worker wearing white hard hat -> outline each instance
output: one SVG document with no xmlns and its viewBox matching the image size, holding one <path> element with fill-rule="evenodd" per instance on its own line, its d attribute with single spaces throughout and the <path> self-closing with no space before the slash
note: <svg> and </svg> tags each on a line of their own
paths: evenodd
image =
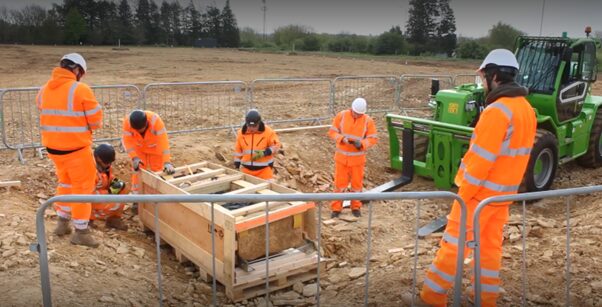
<svg viewBox="0 0 602 307">
<path fill-rule="evenodd" d="M 69 70 L 75 74 L 78 82 L 87 71 L 87 64 L 84 58 L 80 54 L 76 53 L 65 54 L 61 59 L 60 64 L 61 67 Z"/>
<path fill-rule="evenodd" d="M 59 67 L 54 68 L 50 79 L 39 91 L 36 100 L 40 115 L 40 130 L 42 143 L 55 166 L 58 184 L 55 195 L 82 194 L 94 194 L 96 181 L 96 163 L 90 146 L 93 140 L 93 131 L 101 128 L 103 115 L 101 107 L 90 87 L 86 84 L 79 82 L 85 73 L 87 68 L 86 62 L 82 56 L 76 53 L 71 53 L 60 58 Z M 67 203 L 57 202 L 54 207 L 58 215 L 57 226 L 53 233 L 58 236 L 62 236 L 72 233 L 70 222 L 74 225 L 75 231 L 70 240 L 74 244 L 95 247 L 99 245 L 92 235 L 92 231 L 88 228 L 92 209 L 91 203 Z"/>
<path fill-rule="evenodd" d="M 467 228 L 473 228 L 471 218 L 481 200 L 497 196 L 517 194 L 529 162 L 537 129 L 537 120 L 534 110 L 527 100 L 528 90 L 514 81 L 518 73 L 519 64 L 513 53 L 504 49 L 497 49 L 490 52 L 476 71 L 485 82 L 484 86 L 487 106 L 482 112 L 472 134 L 469 146 L 454 180 L 459 189 L 457 194 L 462 198 L 469 216 Z M 465 248 L 457 245 L 462 228 L 460 224 L 461 208 L 459 202 L 455 201 L 452 207 L 444 233 L 434 260 L 427 270 L 419 298 L 413 300 L 411 294 L 402 295 L 402 299 L 406 304 L 414 302 L 419 306 L 447 306 L 447 291 L 453 286 L 453 277 L 457 271 L 456 262 L 458 249 Z M 504 225 L 509 220 L 509 206 L 512 202 L 500 202 L 482 209 L 480 216 L 481 250 L 480 261 L 482 306 L 495 306 L 500 293 L 500 272 L 502 268 L 502 242 Z M 474 297 L 474 291 L 468 295 Z M 473 284 L 471 291 L 475 289 Z"/>
<path fill-rule="evenodd" d="M 358 97 L 352 103 L 351 108 L 338 113 L 335 117 L 328 133 L 330 138 L 334 140 L 336 145 L 335 159 L 334 192 L 339 193 L 345 192 L 345 191 L 351 183 L 351 192 L 362 192 L 363 186 L 364 169 L 366 160 L 366 154 L 368 149 L 377 143 L 377 133 L 373 119 L 367 113 L 367 103 L 364 98 Z M 333 201 L 331 204 L 331 217 L 336 218 L 341 214 L 342 208 L 342 201 Z M 357 217 L 361 217 L 361 201 L 352 199 L 351 204 L 352 214 Z"/>
</svg>

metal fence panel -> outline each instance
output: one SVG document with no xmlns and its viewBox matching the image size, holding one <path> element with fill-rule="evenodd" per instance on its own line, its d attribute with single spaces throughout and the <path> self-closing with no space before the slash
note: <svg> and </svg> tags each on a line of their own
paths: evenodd
<svg viewBox="0 0 602 307">
<path fill-rule="evenodd" d="M 481 246 L 480 219 L 481 213 L 485 207 L 496 203 L 522 201 L 522 231 L 521 235 L 522 239 L 522 266 L 521 270 L 522 280 L 522 306 L 527 306 L 527 294 L 526 265 L 527 261 L 526 256 L 526 250 L 527 246 L 526 241 L 526 201 L 533 200 L 556 197 L 571 197 L 577 195 L 589 195 L 593 193 L 602 193 L 602 185 L 536 192 L 499 196 L 493 196 L 481 201 L 477 206 L 473 218 L 473 235 L 474 241 L 468 242 L 468 247 L 474 248 L 474 270 L 475 306 L 481 306 L 482 302 L 481 295 L 481 278 L 482 274 L 481 267 Z M 571 274 L 570 239 L 570 211 L 571 199 L 567 199 L 566 204 L 566 239 L 565 262 L 566 266 L 565 271 L 565 306 L 571 306 L 570 298 Z"/>
<path fill-rule="evenodd" d="M 472 83 L 480 83 L 480 78 L 475 74 L 458 74 L 453 77 L 453 82 L 454 86 L 458 86 L 463 84 Z"/>
<path fill-rule="evenodd" d="M 272 195 L 248 194 L 228 195 L 224 194 L 162 195 L 64 195 L 51 198 L 39 207 L 36 213 L 36 233 L 37 241 L 30 246 L 30 250 L 39 253 L 40 274 L 43 303 L 44 306 L 52 306 L 47 244 L 44 218 L 46 209 L 55 202 L 75 203 L 80 202 L 105 203 L 130 203 L 134 202 L 159 204 L 166 203 L 205 203 L 198 206 L 210 206 L 211 218 L 212 276 L 216 276 L 215 253 L 215 221 L 214 217 L 215 203 L 239 202 L 266 203 L 266 221 L 270 221 L 269 202 L 280 201 L 313 201 L 318 202 L 317 241 L 316 251 L 321 252 L 322 202 L 336 200 L 349 200 L 353 199 L 363 201 L 379 200 L 426 199 L 449 199 L 458 201 L 461 207 L 459 245 L 463 246 L 465 242 L 467 212 L 465 204 L 457 194 L 443 191 L 430 191 L 432 192 L 348 193 L 323 193 L 319 194 L 311 193 L 306 194 L 302 193 Z M 372 204 L 369 201 L 367 249 L 365 260 L 366 270 L 364 281 L 364 306 L 368 306 L 369 296 L 371 251 L 372 217 Z M 163 305 L 161 262 L 160 233 L 158 218 L 158 206 L 155 205 L 155 240 L 157 255 L 157 286 L 159 294 L 159 306 Z M 462 287 L 462 265 L 464 258 L 464 249 L 459 249 L 456 261 L 458 269 L 454 277 L 454 293 L 453 306 L 460 306 Z M 417 206 L 415 242 L 414 247 L 414 258 L 412 294 L 415 295 L 418 248 L 418 220 L 420 216 L 420 202 Z M 320 263 L 322 256 L 317 256 L 317 291 L 316 296 L 317 306 L 320 306 Z M 266 265 L 266 302 L 270 302 L 269 261 L 265 261 Z M 212 278 L 212 305 L 217 306 L 217 291 L 216 278 Z M 266 259 L 269 259 L 270 249 L 269 223 L 266 223 Z"/>
<path fill-rule="evenodd" d="M 350 107 L 352 101 L 358 97 L 362 97 L 366 99 L 368 103 L 368 113 L 381 113 L 395 111 L 399 110 L 400 78 L 395 76 L 342 76 L 334 79 L 333 84 L 333 100 L 334 112 L 337 113 Z"/>
<path fill-rule="evenodd" d="M 29 88 L 16 88 L 6 89 L 0 93 L 0 103 L 2 127 L 2 141 L 7 148 L 18 150 L 41 147 L 41 137 L 39 129 L 39 114 L 35 100 L 40 87 L 31 87 Z M 141 92 L 135 85 L 103 85 L 91 87 L 96 97 L 103 109 L 103 128 L 95 132 L 95 141 L 117 140 L 121 137 L 122 121 L 125 115 L 132 110 L 140 107 Z"/>
<path fill-rule="evenodd" d="M 289 125 L 302 122 L 311 122 L 313 123 L 331 119 L 333 115 L 331 103 L 331 95 L 332 83 L 331 79 L 310 78 L 306 79 L 258 79 L 251 82 L 250 102 L 252 107 L 257 108 L 261 113 L 263 119 L 267 122 L 272 124 Z"/>
<path fill-rule="evenodd" d="M 245 113 L 248 108 L 247 97 L 247 84 L 242 81 L 211 81 L 207 82 L 150 83 L 143 88 L 144 108 L 158 113 L 164 121 L 169 133 L 179 133 L 230 128 L 241 125 Z"/>
<path fill-rule="evenodd" d="M 431 90 L 431 79 L 438 79 L 440 82 L 440 89 L 453 88 L 453 77 L 450 75 L 401 75 L 401 90 L 400 99 L 401 111 L 406 115 L 410 115 L 423 118 L 432 118 L 433 114 L 433 108 L 429 106 Z"/>
</svg>

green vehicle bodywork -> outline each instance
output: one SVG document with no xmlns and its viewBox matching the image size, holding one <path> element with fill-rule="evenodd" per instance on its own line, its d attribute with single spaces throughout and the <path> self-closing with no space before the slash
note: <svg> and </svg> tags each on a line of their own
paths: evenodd
<svg viewBox="0 0 602 307">
<path fill-rule="evenodd" d="M 527 99 L 536 111 L 538 124 L 538 131 L 528 168 L 523 181 L 523 189 L 530 192 L 550 189 L 558 165 L 577 159 L 580 164 L 586 167 L 597 167 L 602 165 L 602 140 L 600 136 L 602 129 L 602 96 L 591 96 L 591 85 L 596 81 L 597 73 L 596 51 L 600 48 L 600 42 L 592 38 L 571 39 L 564 37 L 518 37 L 515 53 L 520 66 L 517 82 L 530 90 Z M 428 119 L 391 114 L 386 115 L 390 146 L 390 160 L 392 169 L 402 170 L 399 130 L 411 130 L 411 134 L 405 133 L 403 138 L 413 135 L 414 153 L 414 174 L 434 179 L 436 187 L 446 189 L 451 188 L 462 157 L 467 150 L 472 133 L 480 112 L 485 106 L 485 96 L 482 86 L 475 84 L 464 84 L 451 89 L 439 90 L 435 89 L 431 95 L 432 117 Z"/>
</svg>

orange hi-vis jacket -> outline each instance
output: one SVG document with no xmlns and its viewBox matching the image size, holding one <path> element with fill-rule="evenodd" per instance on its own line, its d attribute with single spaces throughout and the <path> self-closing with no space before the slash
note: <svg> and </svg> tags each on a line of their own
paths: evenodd
<svg viewBox="0 0 602 307">
<path fill-rule="evenodd" d="M 516 194 L 522 181 L 530 156 L 536 134 L 537 122 L 534 110 L 524 97 L 501 97 L 485 108 L 473 133 L 468 151 L 464 156 L 459 170 L 455 178 L 455 184 L 460 187 L 459 196 L 466 202 L 475 199 L 479 201 L 491 196 Z"/>
<path fill-rule="evenodd" d="M 95 194 L 109 194 L 109 190 L 111 182 L 115 177 L 114 176 L 112 171 L 112 167 L 110 167 L 106 172 L 102 172 L 97 170 L 97 175 L 95 189 Z"/>
<path fill-rule="evenodd" d="M 234 155 L 234 162 L 240 162 L 241 165 L 250 170 L 258 170 L 269 166 L 273 166 L 274 161 L 273 156 L 281 146 L 281 144 L 275 132 L 268 126 L 262 123 L 259 125 L 259 131 L 255 133 L 248 133 L 246 130 L 246 125 L 238 131 Z M 252 158 L 255 151 L 264 151 L 270 147 L 272 154 L 253 160 Z"/>
<path fill-rule="evenodd" d="M 378 142 L 377 131 L 373 119 L 366 114 L 354 119 L 351 110 L 346 110 L 338 113 L 335 117 L 328 133 L 329 137 L 336 142 L 335 162 L 350 166 L 365 165 L 366 157 L 366 151 Z M 344 137 L 351 141 L 356 140 L 360 140 L 363 146 L 359 150 L 352 144 L 343 143 Z"/>
<path fill-rule="evenodd" d="M 146 155 L 162 156 L 163 163 L 170 162 L 170 150 L 167 132 L 164 123 L 157 113 L 149 111 L 145 111 L 147 117 L 148 125 L 146 132 L 142 135 L 135 129 L 130 126 L 129 116 L 126 116 L 123 121 L 123 135 L 122 140 L 124 148 L 131 159 L 138 157 L 139 158 L 146 163 L 145 157 L 140 157 Z"/>
<path fill-rule="evenodd" d="M 52 73 L 51 79 L 42 87 L 37 96 L 36 101 L 40 114 L 40 127 L 43 146 L 56 150 L 69 151 L 75 150 L 92 145 L 92 131 L 101 127 L 102 123 L 102 110 L 91 89 L 88 85 L 76 81 L 75 74 L 63 68 L 55 68 Z"/>
</svg>

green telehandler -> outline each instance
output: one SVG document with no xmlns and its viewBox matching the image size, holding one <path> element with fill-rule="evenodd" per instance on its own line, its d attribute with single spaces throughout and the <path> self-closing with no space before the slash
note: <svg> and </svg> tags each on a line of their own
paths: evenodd
<svg viewBox="0 0 602 307">
<path fill-rule="evenodd" d="M 591 96 L 591 87 L 597 76 L 597 63 L 596 52 L 601 46 L 600 41 L 589 36 L 591 30 L 588 26 L 585 38 L 568 38 L 565 33 L 560 37 L 544 37 L 522 36 L 517 38 L 515 53 L 520 66 L 516 81 L 529 89 L 528 100 L 536 112 L 538 124 L 536 138 L 521 189 L 524 192 L 548 190 L 552 186 L 558 165 L 574 160 L 583 167 L 594 168 L 602 165 L 602 96 Z M 414 174 L 433 179 L 437 188 L 450 189 L 462 158 L 468 147 L 472 132 L 485 105 L 485 92 L 480 84 L 464 84 L 451 89 L 439 89 L 438 80 L 432 80 L 429 118 L 386 114 L 390 145 L 390 161 L 392 169 L 402 170 L 404 180 L 398 180 L 396 188 L 411 181 Z M 445 226 L 445 218 L 441 218 L 422 228 L 419 233 L 422 237 Z M 375 191 L 392 190 L 375 188 Z"/>
</svg>

